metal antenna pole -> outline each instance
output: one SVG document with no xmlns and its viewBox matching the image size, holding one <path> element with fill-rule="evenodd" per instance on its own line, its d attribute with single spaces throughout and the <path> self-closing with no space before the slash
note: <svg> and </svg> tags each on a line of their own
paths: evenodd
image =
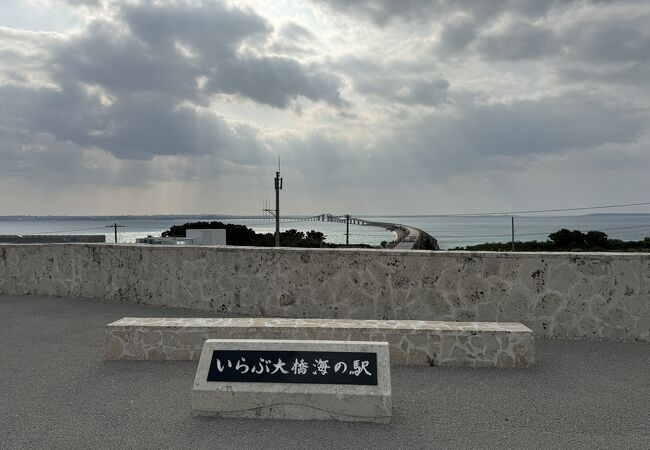
<svg viewBox="0 0 650 450">
<path fill-rule="evenodd" d="M 280 191 L 282 188 L 283 180 L 280 176 L 280 171 L 276 172 L 275 184 L 276 194 L 276 204 L 275 215 L 276 223 L 275 244 L 276 247 L 280 247 Z"/>
<path fill-rule="evenodd" d="M 511 230 L 512 234 L 511 245 L 511 251 L 514 252 L 515 250 L 515 240 L 514 221 L 514 216 L 512 216 L 511 219 Z"/>
<path fill-rule="evenodd" d="M 274 185 L 276 193 L 276 206 L 275 210 L 271 210 L 269 207 L 264 210 L 274 216 L 276 221 L 275 242 L 275 247 L 280 247 L 280 195 L 279 191 L 283 188 L 283 180 L 280 176 L 280 160 L 278 157 L 278 171 L 276 172 L 276 176 L 274 180 Z"/>
<path fill-rule="evenodd" d="M 126 227 L 123 225 L 118 225 L 116 221 L 114 224 L 105 226 L 108 228 L 114 228 L 114 242 L 117 243 L 117 228 L 120 227 Z"/>
<path fill-rule="evenodd" d="M 349 231 L 350 215 L 346 215 L 346 246 L 349 246 Z"/>
</svg>

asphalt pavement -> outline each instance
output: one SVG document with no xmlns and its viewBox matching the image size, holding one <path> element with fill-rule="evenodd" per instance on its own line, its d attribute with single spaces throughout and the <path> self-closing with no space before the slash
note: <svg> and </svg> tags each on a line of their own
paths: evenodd
<svg viewBox="0 0 650 450">
<path fill-rule="evenodd" d="M 103 361 L 103 326 L 123 316 L 204 317 L 210 314 L 76 299 L 0 296 L 0 449 L 57 448 L 290 449 L 343 448 L 347 449 L 480 448 L 627 448 L 650 449 L 650 343 L 591 342 L 536 339 L 537 363 L 533 369 L 392 368 L 393 418 L 391 425 L 350 423 L 220 419 L 197 417 L 191 415 L 190 393 L 197 362 L 133 362 Z"/>
<path fill-rule="evenodd" d="M 392 249 L 401 250 L 408 250 L 412 249 L 415 242 L 420 236 L 420 230 L 409 226 L 403 225 L 399 225 L 406 229 L 409 233 Z"/>
</svg>

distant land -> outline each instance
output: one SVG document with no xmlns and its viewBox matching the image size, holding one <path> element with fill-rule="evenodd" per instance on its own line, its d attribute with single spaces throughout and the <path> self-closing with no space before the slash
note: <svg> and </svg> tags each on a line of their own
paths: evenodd
<svg viewBox="0 0 650 450">
<path fill-rule="evenodd" d="M 24 215 L 0 216 L 0 220 L 77 220 L 82 220 L 86 219 L 93 220 L 131 219 L 161 219 L 165 220 L 172 219 L 217 219 L 221 218 L 226 219 L 238 219 L 242 218 L 259 217 L 254 215 L 235 215 L 213 214 L 190 214 L 186 215 L 180 214 L 174 214 L 170 215 Z M 297 217 L 301 215 L 290 215 L 293 217 Z M 312 217 L 309 215 L 302 215 L 305 217 Z"/>
<path fill-rule="evenodd" d="M 12 215 L 0 216 L 0 220 L 6 221 L 13 220 L 79 220 L 86 219 L 93 220 L 132 219 L 161 219 L 165 220 L 172 219 L 237 219 L 256 218 L 260 215 L 210 214 L 172 214 L 150 215 L 121 215 Z M 499 214 L 473 215 L 475 214 L 419 214 L 405 215 L 355 214 L 359 217 L 372 218 L 382 217 L 383 218 L 407 218 L 412 217 L 416 218 L 439 217 L 511 217 L 511 215 Z M 650 213 L 589 213 L 585 214 L 559 215 L 514 215 L 514 217 L 525 217 L 529 218 L 538 217 L 589 217 L 616 216 L 620 217 L 627 216 L 646 216 L 650 217 Z M 318 214 L 286 214 L 286 216 L 293 217 L 311 217 Z"/>
</svg>

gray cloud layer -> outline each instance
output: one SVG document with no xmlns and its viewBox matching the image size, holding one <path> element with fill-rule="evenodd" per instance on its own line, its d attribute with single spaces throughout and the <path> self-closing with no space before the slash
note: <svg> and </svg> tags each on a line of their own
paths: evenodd
<svg viewBox="0 0 650 450">
<path fill-rule="evenodd" d="M 648 135 L 650 60 L 650 6 L 641 1 L 610 2 L 513 0 L 464 1 L 314 0 L 313 5 L 329 15 L 343 14 L 363 27 L 344 50 L 327 50 L 338 29 L 324 31 L 283 17 L 272 17 L 255 7 L 231 7 L 217 1 L 119 2 L 60 0 L 66 4 L 81 8 L 89 19 L 75 31 L 62 34 L 0 28 L 0 173 L 38 181 L 48 177 L 63 186 L 68 181 L 141 185 L 169 179 L 203 180 L 227 174 L 249 176 L 259 167 L 273 164 L 277 155 L 324 194 L 326 186 L 377 187 L 385 184 L 444 186 L 453 177 L 500 178 L 505 171 L 525 173 L 533 167 L 553 179 L 558 164 L 584 157 L 588 173 L 610 170 L 613 159 L 634 171 L 647 162 L 643 150 Z M 298 3 L 294 7 L 313 8 L 309 3 Z"/>
<path fill-rule="evenodd" d="M 58 139 L 80 146 L 101 148 L 122 159 L 148 159 L 156 155 L 181 155 L 212 154 L 237 164 L 252 164 L 265 161 L 264 147 L 257 138 L 258 129 L 252 125 L 231 123 L 213 112 L 203 111 L 192 105 L 208 106 L 211 95 L 222 93 L 235 95 L 278 108 L 285 108 L 298 97 L 324 102 L 337 107 L 342 105 L 337 77 L 312 64 L 308 65 L 289 58 L 260 55 L 239 51 L 246 40 L 266 38 L 272 28 L 264 19 L 249 10 L 231 9 L 219 3 L 203 2 L 192 6 L 177 4 L 163 6 L 150 4 L 124 5 L 113 20 L 95 19 L 83 31 L 64 40 L 40 38 L 35 47 L 46 54 L 41 60 L 41 70 L 48 75 L 55 87 L 35 87 L 29 84 L 0 86 L 0 95 L 5 115 L 33 133 L 49 133 Z M 15 50 L 5 50 L 5 59 L 20 57 L 25 61 L 32 56 L 28 53 L 19 56 Z"/>
</svg>

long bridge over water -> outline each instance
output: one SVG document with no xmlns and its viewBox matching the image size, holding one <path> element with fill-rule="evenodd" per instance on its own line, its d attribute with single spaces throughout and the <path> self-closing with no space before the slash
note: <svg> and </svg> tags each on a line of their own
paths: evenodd
<svg viewBox="0 0 650 450">
<path fill-rule="evenodd" d="M 293 220 L 314 221 L 330 222 L 347 223 L 351 224 L 360 225 L 372 226 L 374 222 L 359 218 L 346 215 L 336 215 L 328 213 L 324 213 L 315 216 L 305 217 L 294 217 Z"/>
<path fill-rule="evenodd" d="M 361 225 L 367 225 L 372 226 L 375 222 L 360 218 L 347 215 L 337 215 L 329 213 L 324 213 L 312 216 L 298 215 L 281 216 L 279 220 L 286 221 L 312 221 L 347 223 L 348 219 L 350 224 Z M 273 217 L 269 215 L 259 215 L 257 216 L 227 216 L 228 219 L 264 220 L 268 220 Z"/>
<path fill-rule="evenodd" d="M 405 249 L 439 249 L 436 239 L 420 229 L 401 224 L 373 221 L 348 215 L 337 215 L 329 213 L 323 213 L 312 216 L 281 216 L 279 220 L 286 221 L 311 221 L 332 222 L 365 226 L 372 226 L 386 229 L 394 232 L 398 235 L 395 240 L 388 244 L 388 248 Z M 267 214 L 262 216 L 245 216 L 240 217 L 250 220 L 267 220 L 270 218 Z"/>
</svg>

